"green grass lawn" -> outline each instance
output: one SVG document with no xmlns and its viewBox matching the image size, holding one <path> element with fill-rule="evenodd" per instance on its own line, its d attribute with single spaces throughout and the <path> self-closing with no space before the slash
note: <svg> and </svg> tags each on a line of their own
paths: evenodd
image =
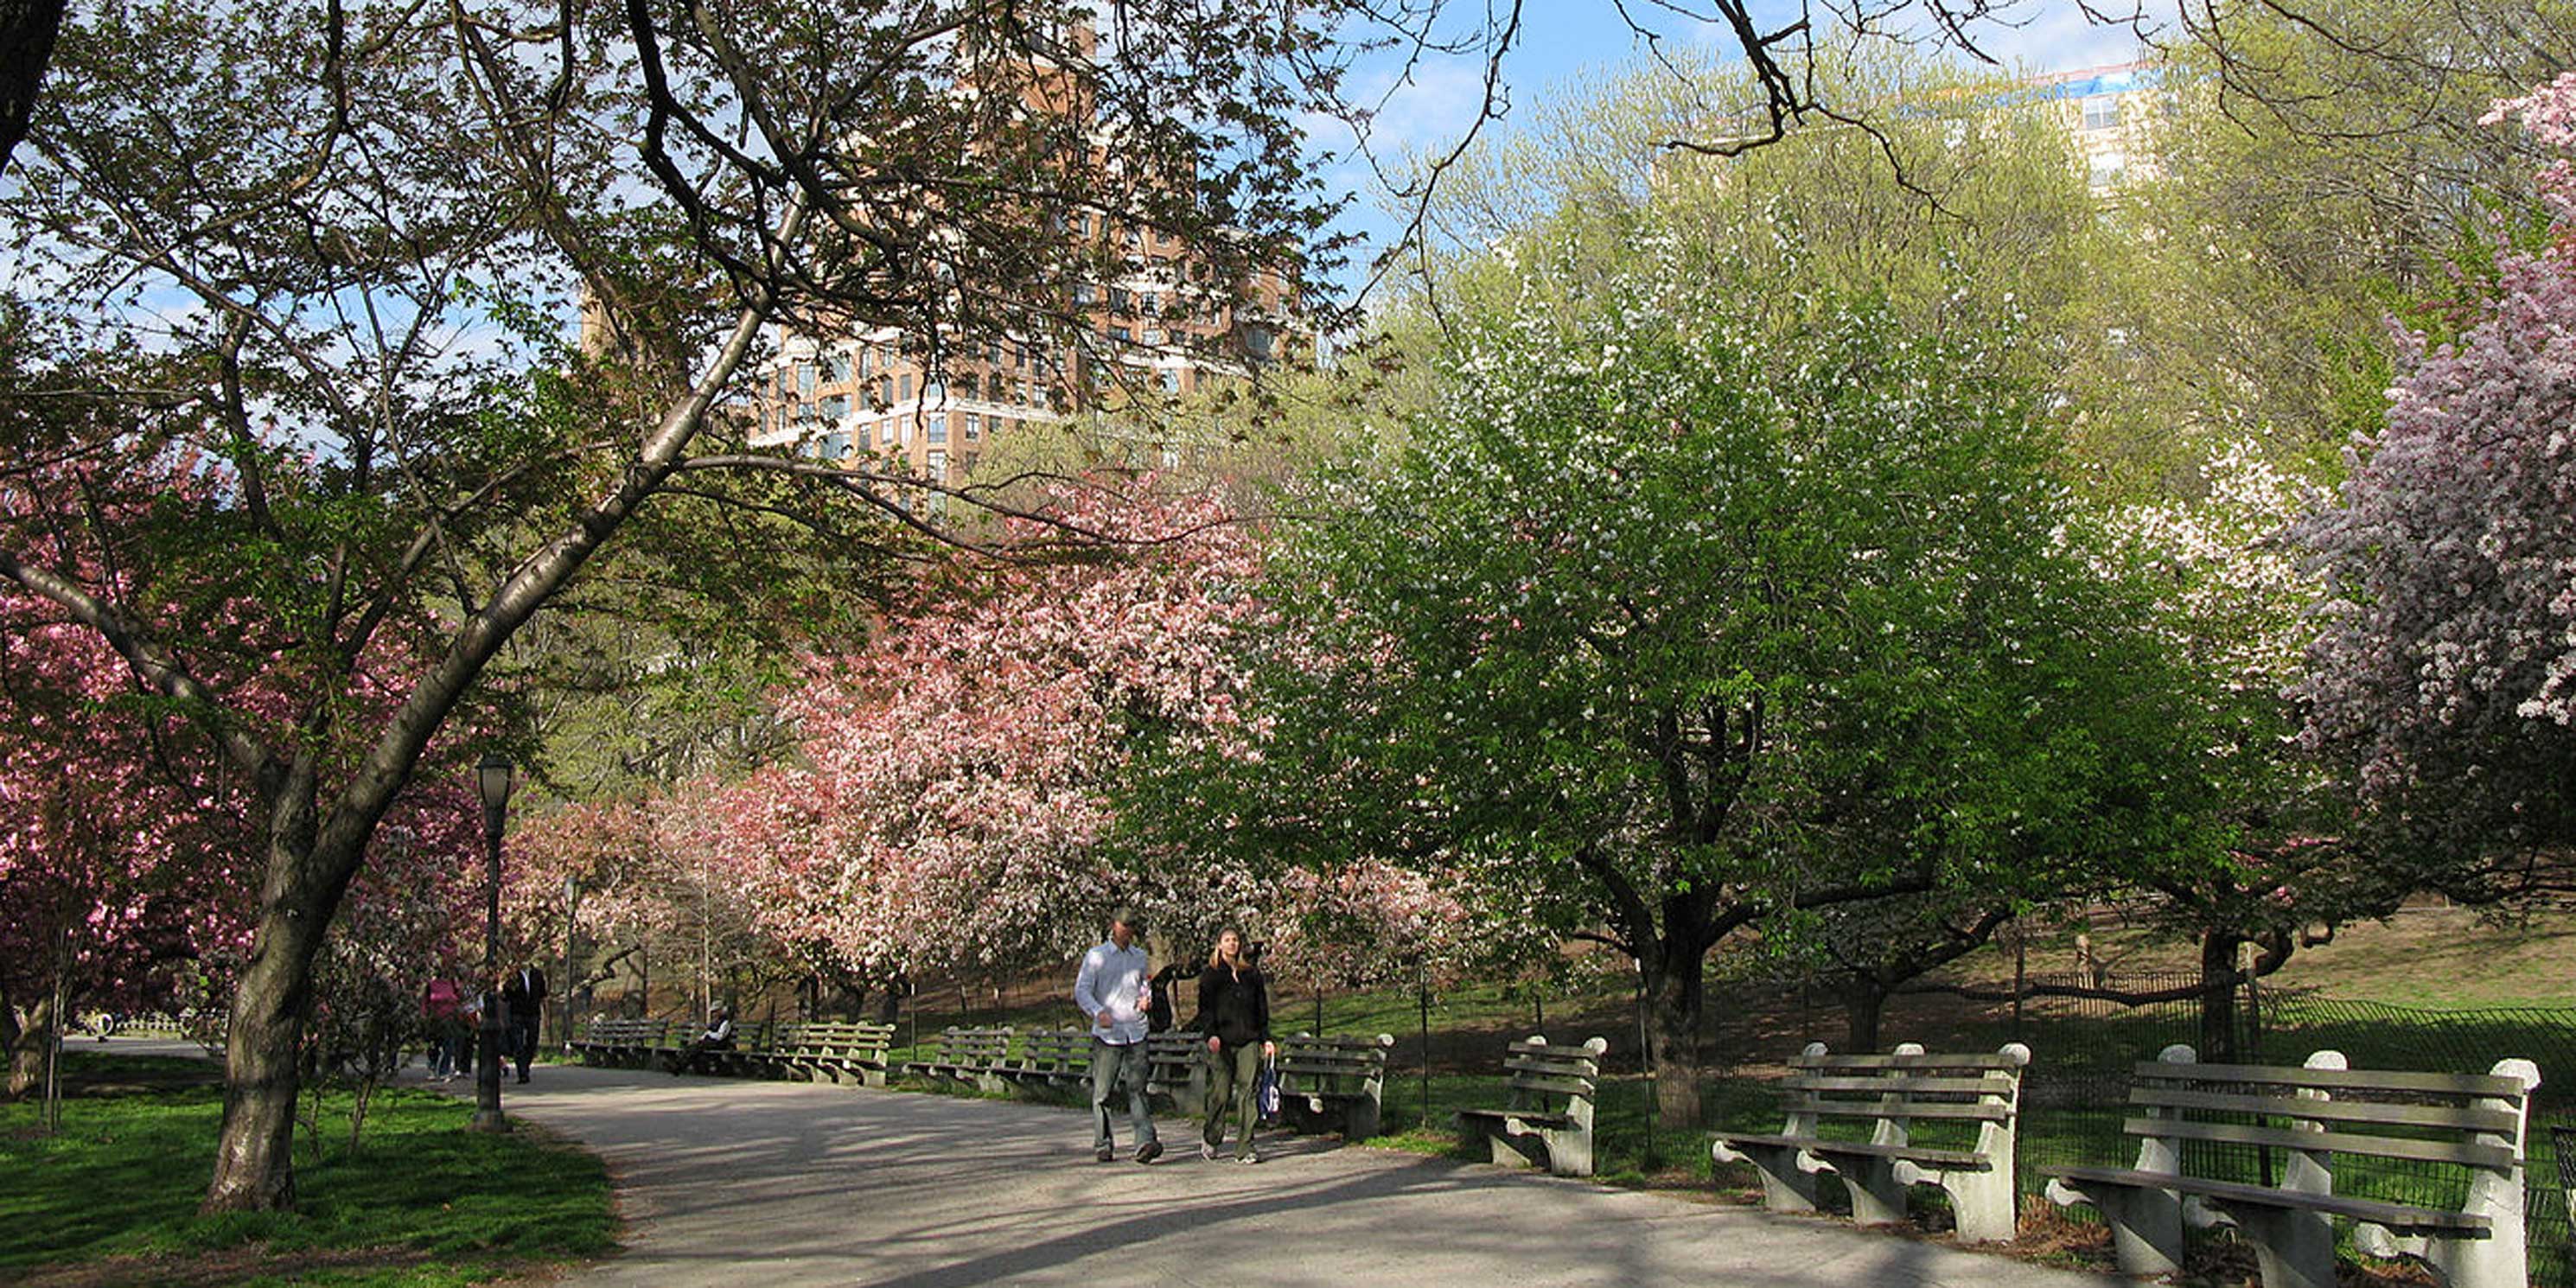
<svg viewBox="0 0 2576 1288">
<path fill-rule="evenodd" d="M 295 1213 L 200 1216 L 194 1211 L 211 1173 L 222 1088 L 199 1081 L 203 1062 L 66 1052 L 67 1086 L 59 1135 L 41 1135 L 39 1105 L 0 1104 L 0 1278 L 66 1283 L 315 1284 L 427 1286 L 478 1283 L 548 1264 L 602 1257 L 615 1248 L 608 1177 L 597 1157 L 527 1128 L 500 1137 L 467 1132 L 470 1105 L 425 1091 L 393 1088 L 378 1092 L 357 1154 L 348 1152 L 346 1094 L 326 1099 L 319 1160 L 299 1134 L 296 1163 L 299 1206 Z"/>
</svg>

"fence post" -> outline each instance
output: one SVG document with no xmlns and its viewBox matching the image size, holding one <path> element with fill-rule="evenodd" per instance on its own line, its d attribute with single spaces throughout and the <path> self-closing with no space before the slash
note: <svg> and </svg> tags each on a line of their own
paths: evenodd
<svg viewBox="0 0 2576 1288">
<path fill-rule="evenodd" d="M 1639 960 L 1635 1007 L 1640 1038 L 1640 1085 L 1645 1094 L 1645 1159 L 1651 1161 L 1657 1158 L 1656 1128 L 1660 1107 L 1656 1084 L 1648 1019 L 1643 963 Z"/>
<path fill-rule="evenodd" d="M 2014 1042 L 2027 1041 L 2024 1026 L 2024 995 L 2026 987 L 2026 937 L 2015 920 L 2010 926 L 2014 945 L 2014 987 L 2012 1007 L 2012 1031 Z"/>
<path fill-rule="evenodd" d="M 1429 1067 L 1429 1015 L 1431 999 L 1426 966 L 1418 960 L 1417 969 L 1420 1034 L 1422 1043 L 1419 1070 L 1422 1105 L 1421 1118 L 1422 1130 L 1429 1131 L 1432 1121 L 1432 1097 Z"/>
</svg>

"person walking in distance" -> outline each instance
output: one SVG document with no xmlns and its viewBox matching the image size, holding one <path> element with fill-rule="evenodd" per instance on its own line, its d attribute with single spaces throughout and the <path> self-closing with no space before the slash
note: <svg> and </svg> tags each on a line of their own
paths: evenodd
<svg viewBox="0 0 2576 1288">
<path fill-rule="evenodd" d="M 424 990 L 424 1015 L 430 1038 L 428 1051 L 429 1071 L 434 1081 L 451 1081 L 458 1075 L 464 1047 L 463 999 L 455 981 L 444 976 L 431 978 Z"/>
<path fill-rule="evenodd" d="M 539 1023 L 547 993 L 547 981 L 541 970 L 531 964 L 520 969 L 504 983 L 503 994 L 505 1005 L 509 1056 L 515 1060 L 517 1081 L 523 1084 L 529 1082 L 529 1066 L 537 1045 Z"/>
<path fill-rule="evenodd" d="M 1108 940 L 1090 949 L 1081 963 L 1073 991 L 1076 1004 L 1091 1023 L 1091 1099 L 1095 1129 L 1095 1158 L 1103 1163 L 1113 1160 L 1115 1151 L 1109 1102 L 1114 1089 L 1123 1082 L 1126 1086 L 1136 1162 L 1149 1165 L 1162 1153 L 1148 1106 L 1148 1009 L 1151 1003 L 1148 955 L 1137 939 L 1144 929 L 1135 911 L 1122 906 L 1111 915 Z"/>
<path fill-rule="evenodd" d="M 1205 1034 L 1210 1073 L 1201 1150 L 1202 1158 L 1213 1162 L 1224 1139 L 1229 1110 L 1240 1124 L 1235 1160 L 1247 1164 L 1259 1162 L 1253 1139 L 1258 1120 L 1255 1095 L 1261 1063 L 1275 1056 L 1275 1046 L 1270 1040 L 1267 983 L 1258 967 L 1246 957 L 1242 933 L 1231 927 L 1221 930 L 1207 966 L 1198 978 L 1197 1014 L 1186 1028 Z"/>
</svg>

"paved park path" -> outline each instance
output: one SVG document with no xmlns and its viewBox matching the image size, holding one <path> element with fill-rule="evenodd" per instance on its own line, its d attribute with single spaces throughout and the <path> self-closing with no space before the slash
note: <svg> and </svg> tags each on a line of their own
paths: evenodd
<svg viewBox="0 0 2576 1288">
<path fill-rule="evenodd" d="M 1278 1137 L 1259 1166 L 1200 1162 L 1189 1127 L 1163 1119 L 1167 1155 L 1155 1165 L 1093 1162 L 1083 1110 L 863 1089 L 541 1065 L 529 1086 L 505 1086 L 506 1112 L 577 1137 L 608 1158 L 630 1226 L 628 1252 L 567 1282 L 661 1288 L 765 1288 L 769 1285 L 965 1285 L 998 1282 L 1150 1288 L 1154 1285 L 1688 1285 L 1823 1288 L 2095 1288 L 2123 1282 L 1809 1220 L 1307 1138 Z"/>
</svg>

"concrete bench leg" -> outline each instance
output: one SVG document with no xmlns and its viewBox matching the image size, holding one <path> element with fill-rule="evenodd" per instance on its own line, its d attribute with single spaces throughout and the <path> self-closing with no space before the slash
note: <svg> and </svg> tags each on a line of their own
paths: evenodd
<svg viewBox="0 0 2576 1288">
<path fill-rule="evenodd" d="M 2017 1235 L 2016 1197 L 2011 1173 L 2002 1169 L 1933 1170 L 1900 1160 L 1894 1169 L 1897 1180 L 1905 1185 L 1930 1184 L 1938 1186 L 1949 1196 L 1956 1221 L 1956 1236 L 1965 1243 L 2008 1242 Z"/>
<path fill-rule="evenodd" d="M 1712 1158 L 1719 1163 L 1748 1162 L 1755 1166 L 1761 1178 L 1766 1209 L 1777 1212 L 1801 1213 L 1817 1211 L 1818 1207 L 1816 1174 L 1800 1166 L 1801 1149 L 1785 1146 L 1749 1146 L 1738 1151 L 1722 1142 L 1711 1142 Z"/>
<path fill-rule="evenodd" d="M 1344 1135 L 1346 1140 L 1356 1141 L 1371 1138 L 1379 1134 L 1381 1129 L 1381 1106 L 1378 1099 L 1374 1096 L 1348 1101 L 1344 1111 Z"/>
<path fill-rule="evenodd" d="M 2374 1224 L 2355 1225 L 2353 1242 L 2357 1250 L 2368 1256 L 2389 1260 L 2408 1257 L 2432 1269 L 2450 1288 L 2525 1288 L 2528 1278 L 2524 1241 L 2519 1221 L 2508 1228 L 2500 1224 L 2490 1237 L 2395 1236 L 2384 1227 Z"/>
<path fill-rule="evenodd" d="M 1486 1147 L 1490 1161 L 1496 1165 L 1523 1168 L 1535 1166 L 1544 1161 L 1506 1124 L 1489 1119 L 1461 1118 L 1460 1123 L 1461 1130 L 1481 1140 Z"/>
<path fill-rule="evenodd" d="M 1907 1221 L 1908 1196 L 1907 1187 L 1899 1178 L 1894 1160 L 1867 1159 L 1856 1170 L 1838 1165 L 1835 1170 L 1844 1176 L 1855 1223 L 1863 1226 L 1902 1224 Z"/>
<path fill-rule="evenodd" d="M 2123 1275 L 2160 1276 L 2177 1273 L 2181 1268 L 2184 1246 L 2180 1200 L 2172 1191 L 2126 1187 L 2079 1188 L 2053 1178 L 2046 1187 L 2047 1196 L 2062 1207 L 2088 1202 L 2097 1207 L 2112 1230 L 2117 1263 Z"/>
<path fill-rule="evenodd" d="M 2334 1228 L 2323 1213 L 2274 1209 L 2255 1209 L 2232 1213 L 2241 1235 L 2255 1247 L 2262 1284 L 2267 1288 L 2337 1288 Z"/>
<path fill-rule="evenodd" d="M 1537 1133 L 1547 1153 L 1547 1169 L 1554 1175 L 1569 1177 L 1591 1177 L 1595 1171 L 1593 1140 L 1590 1132 L 1583 1131 L 1548 1130 Z"/>
</svg>

